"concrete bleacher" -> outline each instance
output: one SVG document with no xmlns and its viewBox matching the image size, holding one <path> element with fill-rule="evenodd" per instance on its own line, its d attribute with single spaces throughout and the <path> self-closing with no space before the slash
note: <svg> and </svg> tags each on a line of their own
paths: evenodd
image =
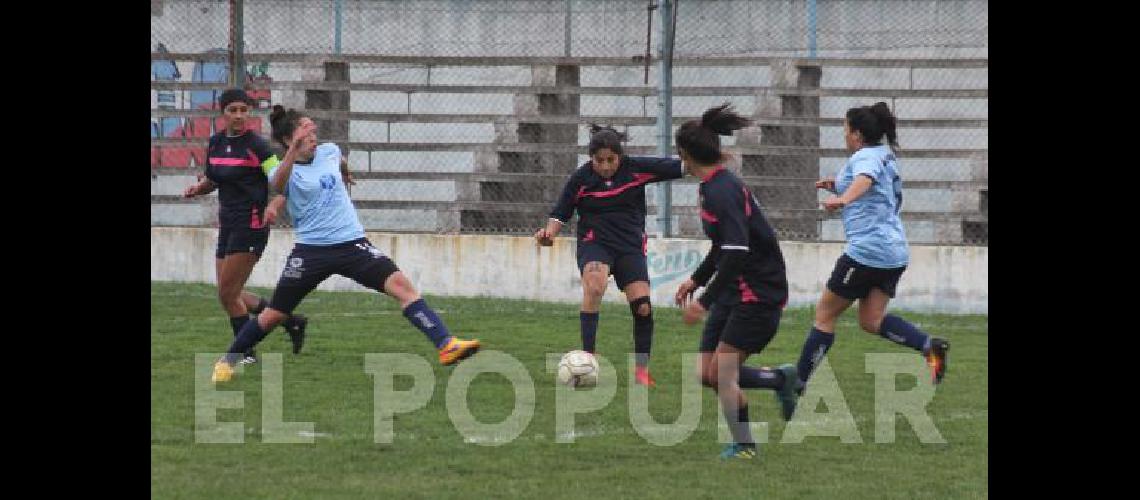
<svg viewBox="0 0 1140 500">
<path fill-rule="evenodd" d="M 656 142 L 656 67 L 651 65 L 649 86 L 645 84 L 642 64 L 619 58 L 433 58 L 348 56 L 339 58 L 251 53 L 247 60 L 273 60 L 273 102 L 309 110 L 317 119 L 344 126 L 326 138 L 340 143 L 359 182 L 351 191 L 366 227 L 376 231 L 527 232 L 540 224 L 568 174 L 585 160 L 586 123 L 614 124 L 631 134 L 628 153 L 653 154 Z M 988 192 L 988 61 L 984 59 L 814 60 L 752 57 L 717 60 L 705 58 L 677 59 L 674 70 L 673 127 L 725 101 L 758 123 L 723 141 L 739 157 L 734 169 L 746 179 L 784 238 L 842 240 L 840 221 L 817 210 L 820 194 L 810 186 L 816 177 L 833 174 L 843 163 L 842 117 L 848 107 L 885 100 L 899 116 L 900 161 L 904 180 L 904 220 L 912 243 L 986 243 Z M 177 197 L 193 178 L 152 152 L 152 223 L 158 225 L 197 225 L 210 218 L 210 199 L 186 202 Z M 699 236 L 694 180 L 673 182 L 674 228 L 683 236 Z M 344 108 L 310 109 L 313 92 L 346 93 Z M 202 146 L 204 138 L 158 138 L 151 142 L 159 151 Z M 197 89 L 203 85 L 180 82 L 152 82 L 152 89 Z M 200 111 L 164 110 L 151 116 L 184 116 L 201 119 Z M 650 231 L 656 218 L 656 189 L 650 189 Z"/>
</svg>

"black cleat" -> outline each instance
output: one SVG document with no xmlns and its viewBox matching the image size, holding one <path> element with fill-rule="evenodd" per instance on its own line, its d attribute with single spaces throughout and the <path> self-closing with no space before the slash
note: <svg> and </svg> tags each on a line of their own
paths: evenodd
<svg viewBox="0 0 1140 500">
<path fill-rule="evenodd" d="M 778 367 L 778 370 L 783 373 L 785 380 L 785 384 L 774 393 L 781 407 L 781 415 L 785 421 L 790 421 L 795 413 L 798 400 L 802 393 L 802 388 L 799 381 L 797 367 L 792 364 L 785 364 Z"/>
<path fill-rule="evenodd" d="M 305 316 L 298 314 L 293 314 L 285 324 L 285 330 L 289 337 L 292 344 L 292 350 L 293 354 L 299 354 L 303 346 L 305 338 L 305 332 L 308 320 Z"/>
<path fill-rule="evenodd" d="M 947 367 L 947 355 L 950 345 L 947 340 L 931 336 L 929 349 L 924 354 L 928 365 L 931 369 L 932 375 L 932 382 L 936 385 L 941 383 L 945 374 Z"/>
</svg>

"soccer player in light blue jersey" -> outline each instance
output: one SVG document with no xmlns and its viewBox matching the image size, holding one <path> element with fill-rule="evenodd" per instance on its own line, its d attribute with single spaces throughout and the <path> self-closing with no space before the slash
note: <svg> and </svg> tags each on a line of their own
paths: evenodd
<svg viewBox="0 0 1140 500">
<path fill-rule="evenodd" d="M 838 260 L 816 309 L 813 328 L 808 333 L 797 367 L 801 393 L 810 375 L 833 343 L 836 319 L 855 301 L 859 301 L 859 323 L 864 330 L 921 352 L 931 369 L 933 383 L 940 384 L 945 374 L 949 343 L 944 339 L 930 336 L 900 317 L 886 312 L 888 302 L 894 297 L 898 281 L 909 263 L 908 245 L 899 214 L 902 201 L 902 188 L 897 159 L 891 147 L 897 147 L 896 119 L 884 102 L 847 110 L 844 130 L 846 146 L 852 155 L 835 178 L 826 178 L 816 182 L 816 187 L 834 193 L 824 201 L 824 208 L 830 211 L 841 210 L 847 243 L 844 253 Z M 885 135 L 889 144 L 881 144 Z"/>
<path fill-rule="evenodd" d="M 293 311 L 302 299 L 333 273 L 345 276 L 367 287 L 389 295 L 398 301 L 406 319 L 424 333 L 438 351 L 440 364 L 451 365 L 475 353 L 480 347 L 479 340 L 465 340 L 452 336 L 439 316 L 430 308 L 393 261 L 369 242 L 345 186 L 341 165 L 342 157 L 339 147 L 333 143 L 318 144 L 315 125 L 311 119 L 294 110 L 287 111 L 276 105 L 271 116 L 272 138 L 287 148 L 284 158 L 268 175 L 275 191 L 285 195 L 298 242 L 289 256 L 268 307 L 244 325 L 224 357 L 214 365 L 213 380 L 217 383 L 232 379 L 234 365 L 244 351 L 254 346 Z"/>
</svg>

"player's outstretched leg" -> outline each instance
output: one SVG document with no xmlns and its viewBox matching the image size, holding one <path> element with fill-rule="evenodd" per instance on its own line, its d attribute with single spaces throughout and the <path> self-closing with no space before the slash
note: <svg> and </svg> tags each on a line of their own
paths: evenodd
<svg viewBox="0 0 1140 500">
<path fill-rule="evenodd" d="M 889 294 L 878 287 L 873 287 L 865 297 L 859 301 L 859 323 L 863 330 L 869 333 L 876 333 L 888 340 L 921 352 L 931 370 L 933 384 L 940 384 L 946 372 L 947 353 L 949 349 L 949 342 L 943 338 L 932 337 L 901 317 L 891 314 L 886 314 L 886 307 L 890 300 Z"/>
<path fill-rule="evenodd" d="M 438 351 L 440 364 L 451 365 L 469 357 L 477 352 L 481 346 L 477 339 L 467 340 L 452 336 L 443 321 L 419 294 L 411 283 L 401 271 L 395 271 L 384 280 L 384 292 L 396 299 L 401 305 L 404 317 L 414 326 L 422 332 Z"/>
</svg>

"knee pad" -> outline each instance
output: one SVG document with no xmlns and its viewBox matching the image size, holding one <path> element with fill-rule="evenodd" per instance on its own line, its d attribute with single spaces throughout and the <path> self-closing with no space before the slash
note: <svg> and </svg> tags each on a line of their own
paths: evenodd
<svg viewBox="0 0 1140 500">
<path fill-rule="evenodd" d="M 652 320 L 652 308 L 649 296 L 643 296 L 631 301 L 629 304 L 630 309 L 635 321 Z M 640 314 L 643 303 L 647 312 L 646 314 Z"/>
</svg>

